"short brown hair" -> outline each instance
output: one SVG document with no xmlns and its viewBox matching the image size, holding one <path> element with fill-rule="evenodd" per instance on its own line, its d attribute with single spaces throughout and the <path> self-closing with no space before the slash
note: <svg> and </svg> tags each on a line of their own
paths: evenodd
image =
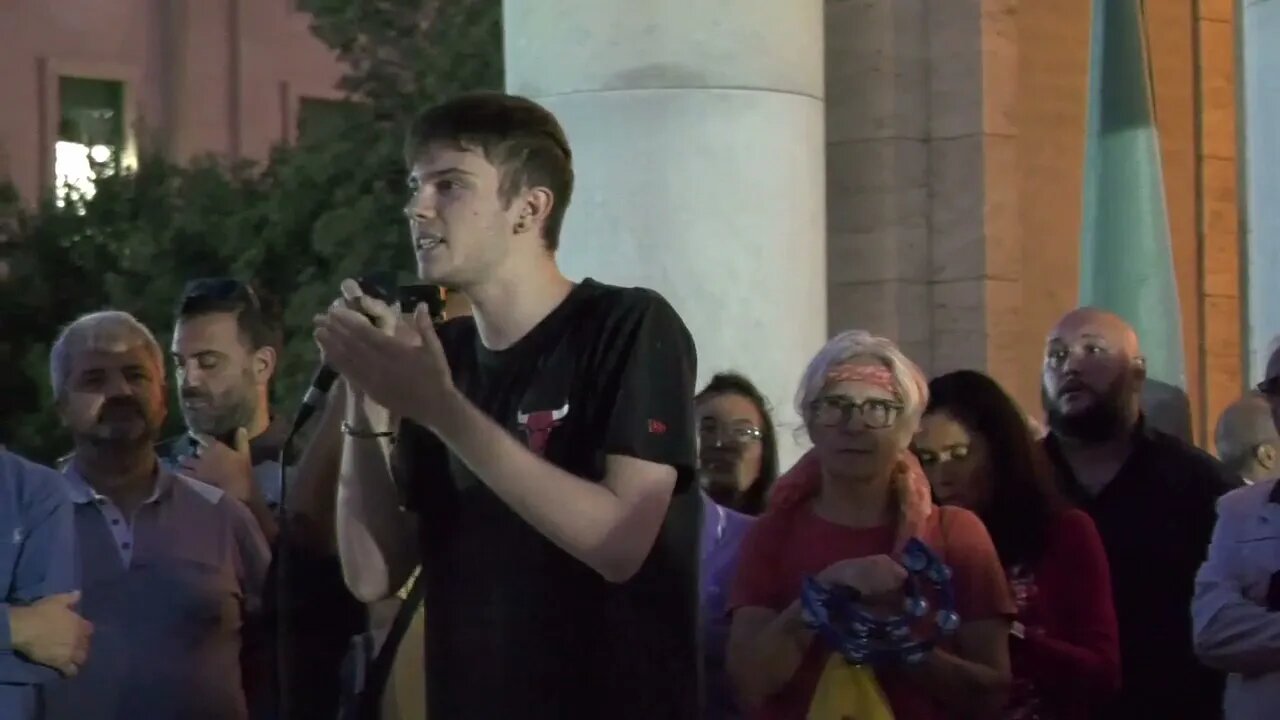
<svg viewBox="0 0 1280 720">
<path fill-rule="evenodd" d="M 406 161 L 412 163 L 431 145 L 443 144 L 477 150 L 499 170 L 501 181 L 499 191 L 504 202 L 510 203 L 521 190 L 534 187 L 546 187 L 553 194 L 554 202 L 543 229 L 543 237 L 546 247 L 553 252 L 558 248 L 560 229 L 573 189 L 572 155 L 563 129 L 551 113 L 535 102 L 526 98 L 495 92 L 480 92 L 462 95 L 428 109 L 417 117 L 410 128 L 405 149 Z"/>
</svg>

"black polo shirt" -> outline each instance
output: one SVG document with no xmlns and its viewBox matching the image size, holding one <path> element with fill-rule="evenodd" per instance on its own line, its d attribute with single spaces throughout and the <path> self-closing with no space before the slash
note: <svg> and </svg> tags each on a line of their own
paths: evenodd
<svg viewBox="0 0 1280 720">
<path fill-rule="evenodd" d="M 1067 496 L 1091 515 L 1100 534 L 1109 559 L 1119 633 L 1122 667 L 1122 691 L 1094 717 L 1107 720 L 1130 720 L 1134 718 L 1177 718 L 1181 720 L 1197 720 L 1221 717 L 1222 675 L 1199 664 L 1192 647 L 1190 607 L 1195 575 L 1205 556 L 1216 519 L 1216 499 L 1243 482 L 1209 454 L 1141 421 L 1134 431 L 1130 455 L 1110 482 L 1094 497 L 1081 487 L 1052 433 L 1043 441 Z"/>
<path fill-rule="evenodd" d="M 425 578 L 427 696 L 430 717 L 454 720 L 528 719 L 693 720 L 699 717 L 698 550 L 701 504 L 694 477 L 695 448 L 693 402 L 696 362 L 694 344 L 682 321 L 666 301 L 652 291 L 611 287 L 587 279 L 514 347 L 494 352 L 482 346 L 472 317 L 454 319 L 439 328 L 455 382 L 469 399 L 541 457 L 590 483 L 602 481 L 607 454 L 626 455 L 676 467 L 679 478 L 665 524 L 641 570 L 626 583 L 613 584 L 545 538 L 499 499 L 435 437 L 414 423 L 404 423 L 396 450 L 407 503 L 421 518 L 421 548 Z"/>
</svg>

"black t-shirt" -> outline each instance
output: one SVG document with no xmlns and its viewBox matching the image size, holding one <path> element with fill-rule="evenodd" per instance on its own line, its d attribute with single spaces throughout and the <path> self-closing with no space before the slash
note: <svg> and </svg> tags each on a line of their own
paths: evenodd
<svg viewBox="0 0 1280 720">
<path fill-rule="evenodd" d="M 682 321 L 665 300 L 649 290 L 611 287 L 587 279 L 526 336 L 505 351 L 485 349 L 471 317 L 452 320 L 439 329 L 456 385 L 478 407 L 548 461 L 592 483 L 603 480 L 606 454 L 626 455 L 676 467 L 679 479 L 664 526 L 641 570 L 626 583 L 613 584 L 550 542 L 508 507 L 431 433 L 408 421 L 402 426 L 397 460 L 408 507 L 420 514 L 426 591 L 427 692 L 430 716 L 457 720 L 503 718 L 693 720 L 699 715 L 698 541 L 701 507 L 694 477 L 695 452 L 692 401 L 696 369 L 695 345 Z"/>
<path fill-rule="evenodd" d="M 1122 665 L 1122 690 L 1094 715 L 1099 719 L 1158 718 L 1208 720 L 1221 716 L 1222 676 L 1198 663 L 1192 647 L 1190 607 L 1196 571 L 1204 560 L 1216 518 L 1216 498 L 1243 483 L 1220 463 L 1202 451 L 1143 422 L 1135 431 L 1130 455 L 1114 477 L 1095 497 L 1081 488 L 1052 433 L 1044 442 L 1067 495 L 1094 519 L 1109 560 L 1118 625 Z"/>
</svg>

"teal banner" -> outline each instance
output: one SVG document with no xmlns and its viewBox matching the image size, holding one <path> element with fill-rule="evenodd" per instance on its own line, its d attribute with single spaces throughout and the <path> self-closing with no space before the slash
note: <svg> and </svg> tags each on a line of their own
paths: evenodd
<svg viewBox="0 0 1280 720">
<path fill-rule="evenodd" d="M 1109 310 L 1128 320 L 1135 327 L 1147 358 L 1149 383 L 1144 399 L 1149 419 L 1157 426 L 1189 439 L 1190 425 L 1180 311 L 1153 98 L 1141 0 L 1094 0 L 1087 104 L 1088 113 L 1084 175 L 1081 253 L 1080 304 Z"/>
</svg>

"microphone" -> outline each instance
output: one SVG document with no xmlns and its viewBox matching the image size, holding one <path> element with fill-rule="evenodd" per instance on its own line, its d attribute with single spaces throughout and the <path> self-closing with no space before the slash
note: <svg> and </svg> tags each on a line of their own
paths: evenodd
<svg viewBox="0 0 1280 720">
<path fill-rule="evenodd" d="M 360 278 L 356 281 L 365 295 L 390 304 L 394 295 L 402 313 L 412 313 L 420 303 L 426 303 L 434 323 L 442 322 L 444 316 L 445 300 L 441 287 L 433 285 L 410 285 L 396 288 L 394 272 L 378 272 Z M 324 407 L 329 393 L 338 376 L 337 371 L 323 363 L 316 372 L 295 416 L 292 430 L 295 434 L 318 412 Z M 374 317 L 366 315 L 372 324 Z"/>
<path fill-rule="evenodd" d="M 321 364 L 313 377 L 312 381 L 302 400 L 294 419 L 292 433 L 298 432 L 326 403 L 328 394 L 338 376 L 338 372 L 326 364 Z M 386 271 L 380 271 L 358 278 L 357 282 L 363 294 L 390 304 L 395 288 L 395 273 Z M 371 323 L 376 322 L 374 317 L 365 315 Z"/>
</svg>

